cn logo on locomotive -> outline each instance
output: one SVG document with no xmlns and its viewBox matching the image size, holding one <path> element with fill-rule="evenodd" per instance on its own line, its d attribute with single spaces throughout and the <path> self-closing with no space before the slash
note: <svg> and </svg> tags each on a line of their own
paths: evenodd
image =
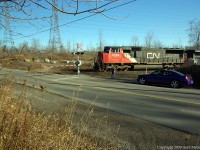
<svg viewBox="0 0 200 150">
<path fill-rule="evenodd" d="M 152 59 L 156 58 L 159 59 L 160 57 L 160 53 L 156 54 L 157 53 L 147 53 L 147 58 Z"/>
</svg>

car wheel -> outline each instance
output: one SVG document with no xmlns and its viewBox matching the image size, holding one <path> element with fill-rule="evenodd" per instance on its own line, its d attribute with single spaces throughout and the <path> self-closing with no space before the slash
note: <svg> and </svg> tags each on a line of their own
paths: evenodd
<svg viewBox="0 0 200 150">
<path fill-rule="evenodd" d="M 178 81 L 176 80 L 172 80 L 170 84 L 170 87 L 175 88 L 176 88 L 180 87 L 180 85 Z"/>
<path fill-rule="evenodd" d="M 142 77 L 138 80 L 139 84 L 143 85 L 146 84 L 146 79 Z"/>
</svg>

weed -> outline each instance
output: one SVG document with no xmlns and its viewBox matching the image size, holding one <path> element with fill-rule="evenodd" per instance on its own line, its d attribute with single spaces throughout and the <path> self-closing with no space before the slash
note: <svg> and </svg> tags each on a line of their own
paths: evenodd
<svg viewBox="0 0 200 150">
<path fill-rule="evenodd" d="M 77 102 L 76 100 L 72 100 L 69 106 L 64 110 L 59 113 L 48 113 L 37 111 L 25 100 L 24 93 L 27 86 L 27 81 L 25 81 L 21 93 L 17 99 L 13 99 L 12 95 L 14 90 L 13 85 L 12 76 L 0 79 L 0 96 L 1 94 L 0 101 L 0 149 L 13 149 L 11 150 L 20 149 L 61 149 L 65 150 L 92 149 L 120 149 L 114 141 L 109 141 L 110 132 L 107 126 L 104 129 L 105 134 L 103 135 L 108 136 L 103 138 L 98 134 L 101 134 L 103 128 L 99 125 L 108 121 L 108 113 L 100 122 L 92 117 L 94 109 L 91 104 L 77 123 L 73 119 L 75 114 Z M 45 88 L 41 86 L 42 93 Z M 93 128 L 93 131 L 90 130 Z"/>
</svg>

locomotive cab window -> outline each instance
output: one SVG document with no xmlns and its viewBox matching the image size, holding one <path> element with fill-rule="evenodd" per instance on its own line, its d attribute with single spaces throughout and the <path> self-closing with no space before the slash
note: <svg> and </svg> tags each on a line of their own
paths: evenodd
<svg viewBox="0 0 200 150">
<path fill-rule="evenodd" d="M 200 57 L 198 56 L 200 56 L 200 52 L 196 52 L 195 55 L 196 56 Z"/>
<path fill-rule="evenodd" d="M 187 54 L 187 58 L 193 58 L 193 53 L 192 52 L 188 52 Z"/>
<path fill-rule="evenodd" d="M 113 48 L 112 47 L 111 52 L 120 52 L 120 48 Z"/>
<path fill-rule="evenodd" d="M 104 52 L 109 53 L 110 49 L 109 47 L 105 47 L 104 50 Z"/>
</svg>

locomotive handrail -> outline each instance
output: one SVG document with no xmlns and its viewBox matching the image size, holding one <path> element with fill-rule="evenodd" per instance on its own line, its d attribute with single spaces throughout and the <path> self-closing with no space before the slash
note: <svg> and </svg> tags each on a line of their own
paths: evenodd
<svg viewBox="0 0 200 150">
<path fill-rule="evenodd" d="M 154 59 L 156 58 L 153 59 L 140 57 L 135 59 L 138 61 L 136 62 L 141 63 L 156 63 L 160 64 L 165 63 L 183 63 L 184 61 L 184 60 L 180 58 L 181 59 L 177 58 L 176 59 L 174 58 L 164 58 Z"/>
</svg>

